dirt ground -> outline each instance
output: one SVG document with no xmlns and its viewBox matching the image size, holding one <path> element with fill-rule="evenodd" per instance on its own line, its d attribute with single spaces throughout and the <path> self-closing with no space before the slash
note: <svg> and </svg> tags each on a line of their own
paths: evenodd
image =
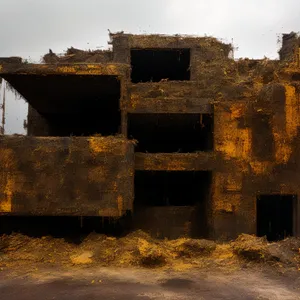
<svg viewBox="0 0 300 300">
<path fill-rule="evenodd" d="M 28 271 L 6 271 L 1 274 L 0 291 L 0 298 L 13 300 L 50 299 L 125 299 L 242 299 L 264 299 L 293 300 L 300 299 L 300 282 L 299 277 L 281 275 L 268 270 L 268 272 L 255 269 L 244 269 L 228 272 L 194 268 L 184 271 L 153 269 L 132 268 L 94 267 L 85 268 L 75 268 L 69 269 L 45 268 Z"/>
<path fill-rule="evenodd" d="M 0 239 L 0 299 L 102 299 L 137 299 L 300 299 L 300 239 L 291 238 L 275 243 L 268 243 L 266 239 L 248 235 L 242 235 L 230 243 L 216 243 L 212 241 L 183 238 L 175 240 L 155 240 L 142 231 L 137 231 L 121 238 L 92 233 L 76 243 L 48 236 L 35 238 L 20 234 L 3 235 Z"/>
</svg>

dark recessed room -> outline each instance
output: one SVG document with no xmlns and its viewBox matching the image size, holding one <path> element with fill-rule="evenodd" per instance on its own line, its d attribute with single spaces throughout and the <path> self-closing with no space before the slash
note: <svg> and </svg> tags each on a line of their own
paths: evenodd
<svg viewBox="0 0 300 300">
<path fill-rule="evenodd" d="M 131 66 L 132 70 L 131 75 L 131 80 L 133 83 L 148 82 L 158 82 L 162 80 L 175 81 L 185 81 L 190 80 L 190 49 L 131 49 Z"/>
<path fill-rule="evenodd" d="M 277 241 L 293 235 L 294 209 L 296 204 L 297 196 L 295 195 L 289 195 L 272 194 L 268 195 L 261 195 L 257 197 L 257 236 L 266 236 L 269 241 Z"/>
<path fill-rule="evenodd" d="M 195 208 L 192 220 L 192 235 L 196 237 L 208 237 L 208 223 L 210 207 L 212 172 L 208 171 L 136 171 L 135 176 L 135 192 L 134 209 L 135 213 L 143 212 L 149 207 L 186 207 L 190 206 Z"/>
<path fill-rule="evenodd" d="M 136 152 L 155 153 L 188 153 L 200 151 L 213 151 L 213 115 L 205 114 L 155 114 L 128 114 L 128 137 L 137 140 Z"/>
<path fill-rule="evenodd" d="M 120 81 L 114 76 L 92 75 L 14 75 L 6 75 L 6 79 L 46 121 L 48 129 L 48 136 L 87 136 L 95 134 L 100 134 L 104 136 L 113 135 L 119 133 L 121 121 L 120 108 Z"/>
</svg>

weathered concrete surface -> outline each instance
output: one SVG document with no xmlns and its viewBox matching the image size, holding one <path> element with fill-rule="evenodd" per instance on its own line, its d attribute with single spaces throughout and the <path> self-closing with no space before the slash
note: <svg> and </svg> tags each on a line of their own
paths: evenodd
<svg viewBox="0 0 300 300">
<path fill-rule="evenodd" d="M 62 63 L 60 64 L 67 63 L 104 63 L 111 62 L 113 58 L 112 53 L 113 55 L 112 51 L 108 50 L 91 50 L 87 51 L 74 48 L 75 47 L 69 47 L 64 55 L 57 55 L 50 50 L 49 49 L 49 53 L 45 54 L 43 57 L 43 62 L 51 64 L 56 63 Z"/>
<path fill-rule="evenodd" d="M 109 35 L 112 39 L 111 43 L 113 46 L 113 59 L 115 62 L 128 63 L 130 62 L 130 57 L 129 53 L 131 48 L 136 49 L 143 49 L 147 48 L 150 49 L 157 48 L 174 49 L 183 48 L 198 49 L 202 60 L 206 61 L 213 60 L 222 60 L 228 58 L 228 55 L 232 48 L 231 45 L 222 43 L 215 38 L 205 37 L 171 36 L 157 35 L 135 35 L 129 34 L 118 33 Z"/>
<path fill-rule="evenodd" d="M 105 138 L 101 137 L 71 137 L 58 138 L 50 137 L 45 138 L 37 137 L 4 136 L 0 137 L 0 187 L 0 213 L 23 215 L 63 215 L 86 216 L 121 216 L 128 210 L 132 209 L 133 197 L 133 179 L 134 167 L 133 144 L 125 139 L 110 137 Z"/>
<path fill-rule="evenodd" d="M 94 75 L 124 75 L 128 74 L 129 70 L 128 66 L 124 64 L 112 63 L 105 63 L 99 64 L 87 63 L 75 64 L 77 63 L 69 64 L 30 64 L 13 61 L 14 62 L 0 61 L 0 75 L 5 78 L 5 75 L 19 74 L 20 75 L 28 75 L 32 74 L 37 75 Z"/>
<path fill-rule="evenodd" d="M 191 171 L 210 170 L 214 170 L 218 168 L 219 161 L 213 152 L 184 153 L 171 153 L 173 154 L 165 153 L 141 153 L 139 152 L 135 154 L 135 170 L 157 170 L 180 171 Z"/>
<path fill-rule="evenodd" d="M 196 82 L 189 81 L 185 82 L 178 82 L 175 81 L 171 82 L 147 83 L 134 84 L 129 87 L 129 103 L 127 103 L 126 110 L 133 113 L 206 113 L 212 113 L 211 98 L 205 98 L 205 92 L 197 86 Z"/>
<path fill-rule="evenodd" d="M 216 104 L 214 117 L 215 123 L 215 150 L 227 160 L 234 162 L 226 172 L 216 172 L 214 176 L 214 189 L 213 204 L 215 215 L 214 219 L 216 235 L 221 236 L 224 231 L 224 222 L 229 226 L 227 231 L 236 234 L 232 228 L 236 228 L 237 233 L 246 232 L 256 233 L 256 197 L 261 194 L 299 194 L 299 186 L 298 151 L 299 139 L 298 128 L 300 124 L 298 115 L 299 107 L 299 95 L 295 88 L 290 83 L 272 83 L 263 88 L 257 101 L 253 103 L 245 101 L 230 103 L 231 102 Z M 299 234 L 299 228 L 295 228 L 295 235 Z"/>
</svg>

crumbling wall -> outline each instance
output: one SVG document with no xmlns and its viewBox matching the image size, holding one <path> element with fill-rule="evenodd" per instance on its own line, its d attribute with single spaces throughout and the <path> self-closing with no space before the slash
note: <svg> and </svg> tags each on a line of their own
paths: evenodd
<svg viewBox="0 0 300 300">
<path fill-rule="evenodd" d="M 174 35 L 176 36 L 168 36 L 155 34 L 149 35 L 136 35 L 120 33 L 110 35 L 111 39 L 111 43 L 113 47 L 113 59 L 115 62 L 126 63 L 130 63 L 130 56 L 129 52 L 131 48 L 136 49 L 144 49 L 163 48 L 167 49 L 182 48 L 198 48 L 201 52 L 203 59 L 212 59 L 218 57 L 228 57 L 230 52 L 232 51 L 232 45 L 223 43 L 216 39 L 211 37 L 197 37 Z"/>
<path fill-rule="evenodd" d="M 0 213 L 24 215 L 64 215 L 87 216 L 110 216 L 114 217 L 121 216 L 128 210 L 132 210 L 133 196 L 133 182 L 134 166 L 133 143 L 122 138 L 82 137 L 72 138 L 68 137 L 58 138 L 50 137 L 44 138 L 36 137 L 2 136 L 0 143 L 0 186 L 4 187 L 0 190 Z"/>
<path fill-rule="evenodd" d="M 246 100 L 239 103 L 235 102 L 224 103 L 215 105 L 215 151 L 224 158 L 214 176 L 213 209 L 214 234 L 218 237 L 227 239 L 243 232 L 256 234 L 256 197 L 261 194 L 299 194 L 299 167 L 297 150 L 300 144 L 298 128 L 299 128 L 299 95 L 295 87 L 290 83 L 271 83 L 263 87 L 256 101 L 251 103 Z M 259 152 L 255 147 L 260 147 Z"/>
<path fill-rule="evenodd" d="M 112 51 L 108 50 L 89 50 L 87 51 L 78 49 L 71 47 L 66 50 L 68 51 L 62 55 L 58 55 L 54 53 L 50 50 L 49 53 L 45 54 L 43 57 L 43 62 L 46 63 L 50 64 L 71 63 L 107 63 L 111 62 L 113 58 L 113 54 Z"/>
<path fill-rule="evenodd" d="M 152 83 L 132 84 L 129 88 L 129 98 L 125 109 L 130 112 L 143 113 L 151 112 L 155 113 L 174 113 L 178 112 L 185 113 L 191 113 L 195 112 L 210 113 L 212 112 L 211 105 L 211 98 L 206 97 L 205 92 L 199 88 L 196 82 L 179 82 L 176 81 L 172 82 L 164 82 Z"/>
<path fill-rule="evenodd" d="M 290 32 L 292 33 L 282 35 L 282 46 L 279 52 L 280 60 L 283 61 L 287 62 L 291 62 L 295 61 L 296 58 L 297 60 L 298 50 L 298 49 L 300 45 L 300 39 L 296 32 Z"/>
</svg>

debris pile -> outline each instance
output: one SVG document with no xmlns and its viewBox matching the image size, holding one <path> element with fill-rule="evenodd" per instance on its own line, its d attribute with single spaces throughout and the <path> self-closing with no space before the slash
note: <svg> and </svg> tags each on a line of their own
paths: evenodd
<svg viewBox="0 0 300 300">
<path fill-rule="evenodd" d="M 194 266 L 219 267 L 238 266 L 240 261 L 244 261 L 260 263 L 278 263 L 298 268 L 300 261 L 299 249 L 300 245 L 300 239 L 294 238 L 289 238 L 277 243 L 268 243 L 266 239 L 244 234 L 240 235 L 236 240 L 228 244 L 217 244 L 211 240 L 183 238 L 175 240 L 160 240 L 154 239 L 145 232 L 139 230 L 120 238 L 110 237 L 102 234 L 92 233 L 86 237 L 80 244 L 71 243 L 64 240 L 51 237 L 34 238 L 19 234 L 3 235 L 0 239 L 0 267 L 9 267 L 13 264 L 17 265 L 35 262 L 40 263 L 66 265 L 84 265 L 159 267 L 165 266 L 175 267 L 181 264 Z"/>
<path fill-rule="evenodd" d="M 78 49 L 71 47 L 70 48 L 69 47 L 64 55 L 59 55 L 55 54 L 50 48 L 49 53 L 48 53 L 43 56 L 42 61 L 45 63 L 51 64 L 66 63 L 106 63 L 110 61 L 112 61 L 112 55 L 113 55 L 112 51 L 108 50 L 86 50 L 88 51 Z"/>
<path fill-rule="evenodd" d="M 258 237 L 246 234 L 241 234 L 233 243 L 232 241 L 232 246 L 234 253 L 235 253 L 239 256 L 246 259 L 259 261 L 260 260 L 264 260 L 266 259 L 268 255 L 267 246 L 267 241 L 265 237 Z"/>
<path fill-rule="evenodd" d="M 258 237 L 251 235 L 245 234 L 241 234 L 236 240 L 231 243 L 232 248 L 234 253 L 238 256 L 249 261 L 264 262 L 272 262 L 270 263 L 278 262 L 287 266 L 291 266 L 298 267 L 300 263 L 300 238 L 291 237 L 281 241 L 277 242 L 269 243 L 265 237 Z"/>
<path fill-rule="evenodd" d="M 166 242 L 168 246 L 174 248 L 175 252 L 180 256 L 189 257 L 193 257 L 201 255 L 208 255 L 212 253 L 216 248 L 216 244 L 215 242 L 203 239 L 198 239 L 182 238 L 180 239 L 168 241 Z"/>
</svg>

